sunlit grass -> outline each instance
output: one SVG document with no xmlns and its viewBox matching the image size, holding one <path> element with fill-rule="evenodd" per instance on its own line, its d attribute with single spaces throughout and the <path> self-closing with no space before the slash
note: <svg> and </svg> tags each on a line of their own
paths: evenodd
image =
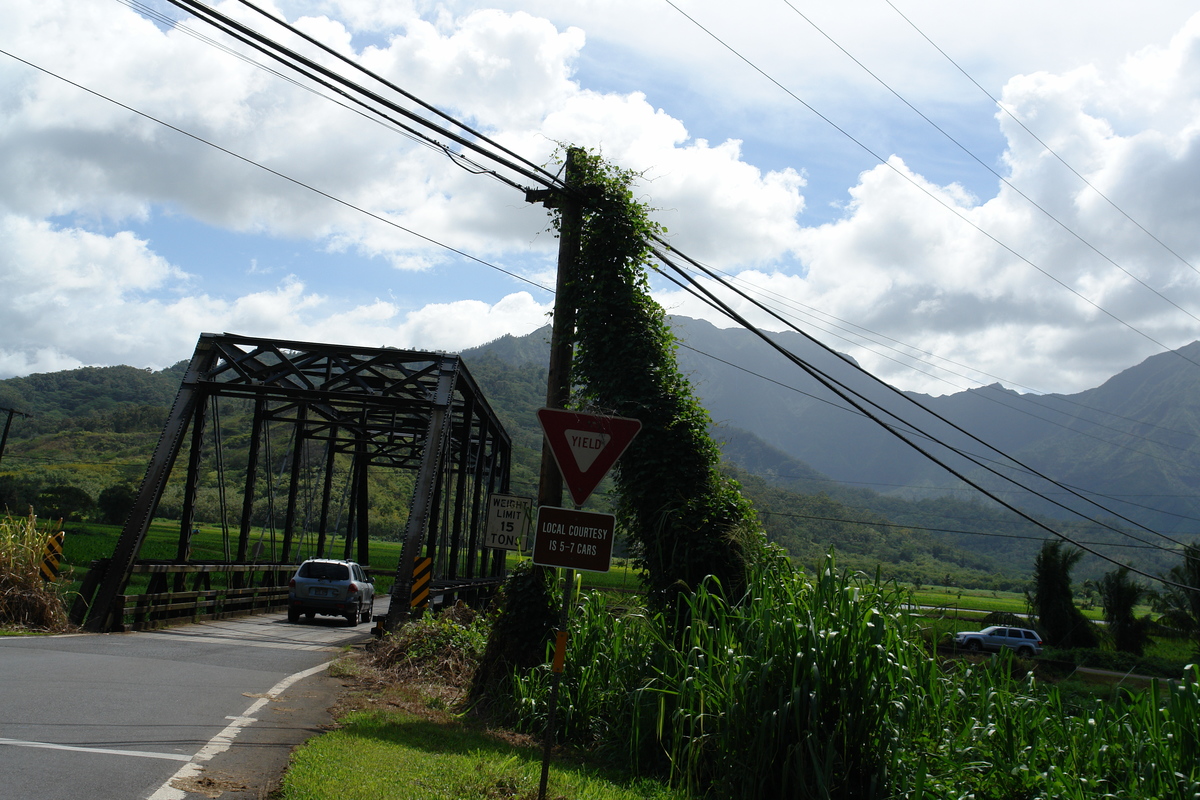
<svg viewBox="0 0 1200 800">
<path fill-rule="evenodd" d="M 536 798 L 541 769 L 541 749 L 516 745 L 448 717 L 438 722 L 400 711 L 361 711 L 346 716 L 339 729 L 314 739 L 296 752 L 280 793 L 281 800 L 339 800 L 350 797 L 396 800 L 464 800 L 468 798 Z M 550 768 L 547 797 L 577 800 L 683 800 L 683 795 L 648 780 L 614 778 L 591 767 L 556 758 Z"/>
<path fill-rule="evenodd" d="M 121 526 L 87 523 L 69 525 L 63 555 L 64 579 L 68 589 L 77 587 L 92 561 L 111 557 L 121 532 Z M 157 560 L 172 560 L 176 557 L 180 532 L 178 521 L 155 520 L 151 525 L 138 555 L 138 559 Z M 371 540 L 369 547 L 372 561 L 370 565 L 378 593 L 390 591 L 403 543 Z M 191 540 L 191 558 L 196 561 L 225 559 L 227 541 L 219 525 L 197 525 Z M 251 553 L 261 544 L 259 561 L 270 561 L 272 552 L 272 533 L 268 530 L 255 529 L 249 538 Z M 299 542 L 292 559 L 295 563 L 316 555 L 316 533 L 308 532 Z M 329 537 L 326 547 L 326 557 L 340 558 L 344 552 L 344 539 Z M 134 575 L 130 582 L 129 593 L 143 592 L 149 579 L 146 575 Z M 274 550 L 276 557 L 281 557 L 282 534 L 277 530 L 274 536 Z M 235 556 L 237 547 L 236 531 L 232 531 L 228 543 L 229 552 Z M 357 556 L 356 545 L 352 545 L 351 559 Z M 216 585 L 220 584 L 222 577 L 219 572 L 214 579 Z"/>
</svg>

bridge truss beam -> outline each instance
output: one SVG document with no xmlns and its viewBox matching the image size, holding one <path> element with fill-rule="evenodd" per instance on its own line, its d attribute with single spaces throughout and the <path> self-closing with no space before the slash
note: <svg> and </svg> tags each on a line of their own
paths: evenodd
<svg viewBox="0 0 1200 800">
<path fill-rule="evenodd" d="M 477 587 L 499 582 L 504 570 L 503 552 L 482 547 L 483 494 L 509 490 L 511 440 L 458 355 L 379 348 L 363 348 L 207 333 L 201 335 L 129 516 L 111 557 L 95 563 L 72 619 L 92 632 L 124 629 L 126 590 L 135 572 L 153 575 L 147 594 L 168 594 L 166 576 L 174 572 L 174 590 L 182 590 L 185 574 L 208 576 L 226 565 L 228 589 L 244 592 L 247 583 L 278 587 L 285 584 L 300 553 L 297 543 L 306 533 L 299 509 L 303 472 L 320 490 L 316 555 L 329 557 L 335 464 L 350 462 L 349 503 L 342 556 L 369 565 L 369 479 L 374 469 L 400 469 L 416 473 L 401 557 L 397 567 L 389 626 L 408 615 L 414 558 L 423 554 L 435 560 L 435 584 Z M 222 458 L 218 402 L 241 400 L 254 409 L 245 441 L 245 474 L 235 556 L 226 540 L 224 561 L 193 562 L 190 557 L 207 428 L 212 424 L 215 458 Z M 282 547 L 264 559 L 260 541 L 252 553 L 250 532 L 264 477 L 273 509 L 275 465 L 261 461 L 273 458 L 269 436 L 288 431 L 286 498 Z M 173 562 L 138 559 L 180 453 L 188 452 L 179 530 Z M 309 447 L 325 447 L 320 457 L 306 457 Z M 225 486 L 221 485 L 221 514 L 225 517 Z"/>
</svg>

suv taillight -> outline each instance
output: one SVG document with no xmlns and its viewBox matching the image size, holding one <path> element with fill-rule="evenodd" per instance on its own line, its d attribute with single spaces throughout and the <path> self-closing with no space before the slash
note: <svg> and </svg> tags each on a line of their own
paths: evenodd
<svg viewBox="0 0 1200 800">
<path fill-rule="evenodd" d="M 296 584 L 295 578 L 291 578 L 293 579 L 290 579 L 289 584 L 288 583 L 289 588 L 295 588 Z"/>
<path fill-rule="evenodd" d="M 355 583 L 351 582 L 348 586 L 347 590 L 348 594 L 358 593 L 359 589 Z"/>
</svg>

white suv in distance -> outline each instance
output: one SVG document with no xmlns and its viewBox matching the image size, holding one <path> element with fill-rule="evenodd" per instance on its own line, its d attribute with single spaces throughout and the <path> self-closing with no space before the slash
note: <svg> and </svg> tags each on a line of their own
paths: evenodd
<svg viewBox="0 0 1200 800">
<path fill-rule="evenodd" d="M 360 622 L 369 622 L 373 615 L 374 585 L 369 576 L 357 562 L 328 559 L 310 559 L 300 565 L 294 577 L 289 581 L 288 612 L 288 622 L 298 622 L 302 613 L 310 620 L 317 614 L 344 617 L 352 627 Z"/>
<path fill-rule="evenodd" d="M 1019 656 L 1028 657 L 1039 655 L 1042 651 L 1042 639 L 1036 632 L 1028 629 L 1002 626 L 990 626 L 978 632 L 959 632 L 954 639 L 957 648 L 978 652 L 983 651 L 998 652 L 1005 647 L 1014 650 Z"/>
</svg>

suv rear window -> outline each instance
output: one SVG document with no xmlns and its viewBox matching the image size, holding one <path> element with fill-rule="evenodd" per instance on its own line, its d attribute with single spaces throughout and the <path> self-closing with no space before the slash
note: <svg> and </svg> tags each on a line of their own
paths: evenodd
<svg viewBox="0 0 1200 800">
<path fill-rule="evenodd" d="M 307 562 L 301 566 L 298 575 L 303 578 L 334 580 L 349 580 L 349 571 L 346 565 L 320 562 Z"/>
</svg>

